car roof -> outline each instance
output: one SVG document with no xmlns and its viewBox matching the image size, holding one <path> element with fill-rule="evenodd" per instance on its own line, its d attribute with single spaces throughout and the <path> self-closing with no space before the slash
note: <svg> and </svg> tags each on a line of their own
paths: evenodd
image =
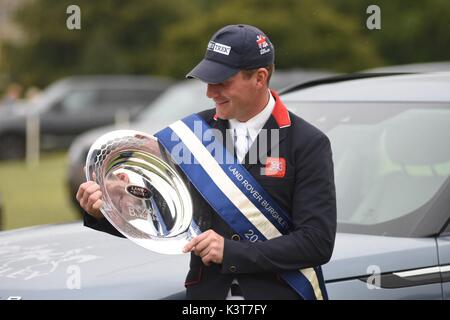
<svg viewBox="0 0 450 320">
<path fill-rule="evenodd" d="M 337 74 L 334 72 L 326 70 L 305 69 L 295 68 L 293 69 L 276 69 L 272 75 L 270 81 L 270 88 L 279 91 L 289 87 L 297 83 L 307 82 L 328 77 L 334 76 Z"/>
<path fill-rule="evenodd" d="M 403 74 L 396 73 L 390 74 L 353 74 L 322 79 L 301 84 L 290 88 L 282 92 L 284 102 L 294 101 L 367 101 L 391 101 L 406 102 L 411 101 L 420 102 L 450 102 L 450 90 L 448 90 L 450 81 L 450 72 L 436 72 L 434 73 L 425 73 Z"/>
<path fill-rule="evenodd" d="M 433 72 L 450 71 L 450 61 L 442 61 L 440 62 L 434 62 L 418 63 L 398 65 L 392 65 L 367 69 L 360 72 L 372 73 L 403 72 L 420 73 L 429 72 Z"/>
<path fill-rule="evenodd" d="M 152 76 L 138 75 L 81 75 L 77 76 L 72 76 L 64 78 L 53 83 L 49 86 L 56 87 L 75 87 L 79 88 L 86 87 L 90 87 L 94 85 L 97 87 L 114 88 L 121 89 L 119 88 L 152 89 L 160 88 L 162 90 L 166 88 L 174 82 L 174 81 L 168 78 Z"/>
</svg>

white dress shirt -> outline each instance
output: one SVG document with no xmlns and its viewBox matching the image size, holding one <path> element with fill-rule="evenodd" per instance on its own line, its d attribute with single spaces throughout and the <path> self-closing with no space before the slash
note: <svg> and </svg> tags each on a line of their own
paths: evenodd
<svg viewBox="0 0 450 320">
<path fill-rule="evenodd" d="M 269 90 L 269 99 L 267 104 L 261 112 L 256 115 L 252 118 L 245 122 L 241 122 L 235 119 L 229 119 L 230 129 L 232 130 L 234 139 L 236 155 L 240 163 L 243 160 L 250 147 L 269 118 L 272 113 L 275 106 L 275 100 Z"/>
<path fill-rule="evenodd" d="M 241 122 L 235 119 L 229 119 L 230 127 L 233 130 L 233 134 L 237 158 L 241 163 L 250 147 L 269 118 L 272 113 L 275 106 L 275 100 L 269 90 L 269 99 L 267 104 L 262 111 L 252 118 L 245 122 Z M 243 300 L 242 296 L 232 295 L 231 287 L 225 300 Z M 239 285 L 237 279 L 233 279 L 232 285 L 235 284 Z"/>
</svg>

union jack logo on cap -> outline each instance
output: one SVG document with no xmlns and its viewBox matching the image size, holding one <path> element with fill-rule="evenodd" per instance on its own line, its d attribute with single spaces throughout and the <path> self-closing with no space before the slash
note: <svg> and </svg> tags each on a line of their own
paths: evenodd
<svg viewBox="0 0 450 320">
<path fill-rule="evenodd" d="M 266 39 L 267 38 L 262 35 L 257 35 L 257 39 L 256 41 L 258 45 L 262 50 L 263 48 L 268 46 Z"/>
</svg>

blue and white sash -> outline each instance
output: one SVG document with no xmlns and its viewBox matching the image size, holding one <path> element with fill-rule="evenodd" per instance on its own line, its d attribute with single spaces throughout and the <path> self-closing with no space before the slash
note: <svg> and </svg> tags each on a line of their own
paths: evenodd
<svg viewBox="0 0 450 320">
<path fill-rule="evenodd" d="M 222 139 L 214 134 L 213 129 L 198 115 L 194 114 L 172 124 L 155 135 L 203 197 L 220 216 L 227 222 L 230 227 L 242 237 L 252 242 L 275 238 L 289 233 L 292 223 L 290 217 L 259 184 L 256 180 L 229 152 L 224 146 Z M 328 299 L 320 266 L 309 268 L 281 273 L 284 280 L 305 300 Z M 223 160 L 235 159 L 231 163 Z"/>
</svg>

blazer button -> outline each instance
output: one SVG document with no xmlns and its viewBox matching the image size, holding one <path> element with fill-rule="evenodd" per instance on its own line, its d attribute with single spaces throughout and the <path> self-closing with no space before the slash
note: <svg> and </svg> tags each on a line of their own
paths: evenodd
<svg viewBox="0 0 450 320">
<path fill-rule="evenodd" d="M 229 271 L 234 273 L 235 271 L 236 273 L 237 269 L 235 266 L 230 266 L 229 269 Z"/>
<path fill-rule="evenodd" d="M 237 234 L 233 234 L 231 238 L 232 240 L 236 241 L 240 241 L 240 236 Z"/>
</svg>

